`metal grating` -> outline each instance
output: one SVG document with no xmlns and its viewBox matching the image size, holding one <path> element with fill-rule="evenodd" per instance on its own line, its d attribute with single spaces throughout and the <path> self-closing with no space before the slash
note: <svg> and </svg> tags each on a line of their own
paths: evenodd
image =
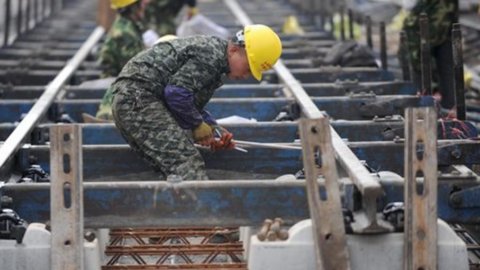
<svg viewBox="0 0 480 270">
<path fill-rule="evenodd" d="M 246 265 L 243 261 L 243 243 L 236 240 L 239 232 L 237 228 L 217 228 L 192 227 L 188 228 L 167 228 L 119 229 L 112 230 L 110 234 L 110 242 L 105 251 L 107 258 L 106 265 L 101 268 L 105 270 L 110 269 L 247 269 Z M 219 239 L 221 243 L 216 243 Z"/>
</svg>

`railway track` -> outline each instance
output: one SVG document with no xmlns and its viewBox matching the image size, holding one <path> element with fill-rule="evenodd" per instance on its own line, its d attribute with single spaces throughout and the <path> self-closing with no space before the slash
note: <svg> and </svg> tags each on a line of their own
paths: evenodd
<svg viewBox="0 0 480 270">
<path fill-rule="evenodd" d="M 282 217 L 289 226 L 309 216 L 305 183 L 295 178 L 302 178 L 302 152 L 297 150 L 248 148 L 248 153 L 202 151 L 209 175 L 215 181 L 182 183 L 177 185 L 157 180 L 158 176 L 130 150 L 112 124 L 84 124 L 82 126 L 85 228 L 110 228 L 110 242 L 105 248 L 104 269 L 247 269 L 243 243 L 234 241 L 224 244 L 212 244 L 208 242 L 218 231 L 215 227 L 259 226 L 265 218 Z M 402 201 L 403 186 L 398 183 L 404 174 L 405 108 L 434 105 L 430 96 L 418 96 L 411 83 L 396 79 L 386 68 L 319 66 L 317 60 L 323 58 L 335 43 L 331 34 L 304 14 L 299 19 L 306 32 L 304 36 L 281 35 L 284 47 L 282 64 L 266 74 L 261 85 L 250 79 L 239 84 L 228 81 L 217 92 L 206 108 L 218 118 L 237 115 L 257 122 L 225 125 L 240 140 L 270 143 L 292 143 L 299 138 L 298 117 L 328 115 L 332 129 L 332 139 L 338 162 L 338 173 L 344 184 L 345 204 L 352 206 L 356 217 L 365 216 L 367 220 L 351 226 L 360 233 L 372 228 L 381 231 L 383 220 L 377 218 L 375 212 L 391 202 Z M 106 86 L 94 86 L 86 81 L 99 78 L 100 70 L 95 61 L 95 53 L 101 41 L 101 30 L 95 28 L 94 17 L 95 1 L 72 1 L 58 15 L 44 21 L 32 31 L 24 34 L 9 46 L 0 50 L 0 142 L 0 176 L 5 183 L 0 189 L 4 204 L 30 222 L 44 222 L 50 219 L 48 183 L 40 183 L 23 175 L 35 164 L 50 173 L 50 128 L 61 122 L 82 123 L 81 113 L 95 114 Z M 468 167 L 480 163 L 479 144 L 467 137 L 455 140 L 442 137 L 444 131 L 461 125 L 453 121 L 440 121 L 439 128 L 438 166 L 440 166 L 438 216 L 451 223 L 477 223 L 478 206 L 471 206 L 463 199 L 475 192 L 479 178 Z M 284 17 L 299 12 L 293 6 L 277 1 L 240 1 L 226 1 L 199 2 L 200 12 L 233 32 L 242 26 L 245 14 L 254 22 L 267 24 L 280 31 Z M 83 48 L 87 51 L 68 75 L 58 79 L 69 59 L 74 58 Z M 272 181 L 287 174 L 287 182 Z M 46 98 L 48 102 L 42 109 L 35 108 Z M 45 97 L 46 89 L 51 89 L 51 97 Z M 475 112 L 469 112 L 469 119 L 475 119 Z M 451 199 L 454 192 L 460 200 Z M 394 177 L 381 171 L 394 172 Z"/>
</svg>

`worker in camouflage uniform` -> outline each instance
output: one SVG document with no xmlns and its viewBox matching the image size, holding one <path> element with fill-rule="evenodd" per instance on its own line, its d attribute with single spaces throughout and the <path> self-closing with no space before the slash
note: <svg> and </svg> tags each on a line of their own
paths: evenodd
<svg viewBox="0 0 480 270">
<path fill-rule="evenodd" d="M 183 7 L 183 6 L 187 5 L 187 16 L 190 17 L 198 13 L 198 9 L 196 7 L 196 0 L 151 0 L 146 13 L 146 18 L 149 23 L 151 28 L 153 29 L 161 36 L 169 34 L 176 34 L 176 28 L 175 19 Z"/>
<path fill-rule="evenodd" d="M 282 48 L 280 39 L 272 29 L 263 25 L 249 25 L 228 41 L 212 36 L 196 36 L 175 39 L 160 43 L 132 58 L 125 66 L 112 86 L 114 95 L 112 110 L 116 126 L 129 144 L 137 152 L 165 177 L 176 174 L 186 180 L 195 180 L 208 179 L 204 162 L 193 142 L 210 147 L 214 150 L 233 148 L 232 134 L 218 126 L 214 118 L 204 108 L 217 88 L 221 86 L 223 74 L 232 79 L 246 79 L 252 74 L 257 80 L 261 80 L 262 72 L 271 68 L 280 56 Z M 215 139 L 213 134 L 219 134 L 219 138 Z"/>
<path fill-rule="evenodd" d="M 408 15 L 405 19 L 403 29 L 407 33 L 409 56 L 409 60 L 412 66 L 412 79 L 418 90 L 421 89 L 421 76 L 420 33 L 419 20 L 420 14 L 425 13 L 429 19 L 429 29 L 431 52 L 434 61 L 432 61 L 432 80 L 434 90 L 441 94 L 441 105 L 445 108 L 451 109 L 455 103 L 455 98 L 453 82 L 453 58 L 451 34 L 452 24 L 457 21 L 458 7 L 458 0 L 417 0 L 414 4 Z"/>
<path fill-rule="evenodd" d="M 120 72 L 124 65 L 134 56 L 145 48 L 142 35 L 146 29 L 144 18 L 145 8 L 150 0 L 111 0 L 111 7 L 117 11 L 117 16 L 110 29 L 100 52 L 99 60 L 102 70 L 102 77 L 116 77 Z M 97 118 L 107 120 L 112 120 L 111 111 L 111 102 L 112 98 L 111 91 L 107 91 L 103 98 L 96 116 Z"/>
<path fill-rule="evenodd" d="M 147 29 L 143 20 L 145 10 L 148 0 L 111 0 L 111 6 L 117 11 L 117 15 L 109 31 L 105 41 L 100 51 L 99 60 L 103 71 L 102 76 L 105 77 L 114 77 L 118 75 L 125 64 L 134 56 L 145 48 L 142 37 L 142 33 Z"/>
</svg>

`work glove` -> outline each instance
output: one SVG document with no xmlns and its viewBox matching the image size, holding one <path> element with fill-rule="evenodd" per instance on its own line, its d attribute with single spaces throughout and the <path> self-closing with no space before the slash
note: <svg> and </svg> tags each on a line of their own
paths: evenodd
<svg viewBox="0 0 480 270">
<path fill-rule="evenodd" d="M 235 144 L 233 141 L 233 134 L 221 126 L 216 125 L 213 127 L 217 136 L 218 136 L 210 146 L 212 151 L 222 150 L 225 149 L 230 150 L 235 148 Z"/>
<path fill-rule="evenodd" d="M 212 146 L 210 145 L 214 142 L 213 131 L 214 131 L 213 127 L 204 122 L 201 123 L 201 124 L 194 129 L 193 128 L 192 134 L 193 132 L 193 138 L 195 142 L 200 144 L 204 146 Z"/>
<path fill-rule="evenodd" d="M 199 12 L 197 7 L 188 7 L 187 14 L 187 19 L 189 20 L 193 17 L 199 13 L 197 12 Z"/>
</svg>

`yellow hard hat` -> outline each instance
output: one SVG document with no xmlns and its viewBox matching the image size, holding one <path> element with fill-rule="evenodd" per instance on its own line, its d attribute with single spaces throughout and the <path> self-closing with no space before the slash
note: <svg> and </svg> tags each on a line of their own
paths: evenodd
<svg viewBox="0 0 480 270">
<path fill-rule="evenodd" d="M 140 0 L 111 0 L 111 7 L 114 9 L 119 9 L 125 7 L 138 1 Z"/>
<path fill-rule="evenodd" d="M 271 69 L 281 55 L 282 49 L 281 41 L 277 34 L 269 27 L 261 24 L 258 24 L 245 26 L 243 32 L 246 52 L 251 73 L 259 82 L 262 77 L 262 72 Z"/>
</svg>

